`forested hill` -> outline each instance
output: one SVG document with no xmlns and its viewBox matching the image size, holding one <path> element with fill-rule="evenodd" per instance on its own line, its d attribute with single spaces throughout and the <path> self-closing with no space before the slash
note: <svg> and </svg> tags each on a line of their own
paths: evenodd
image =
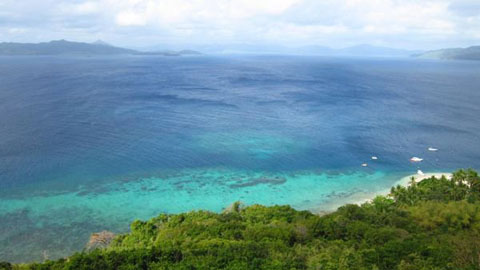
<svg viewBox="0 0 480 270">
<path fill-rule="evenodd" d="M 90 43 L 74 42 L 63 40 L 54 41 L 41 43 L 0 43 L 0 55 L 62 55 L 66 54 L 83 55 L 108 55 L 129 54 L 133 54 L 137 51 L 111 46 L 100 42 Z"/>
<path fill-rule="evenodd" d="M 75 42 L 63 40 L 38 43 L 18 43 L 6 42 L 0 43 L 0 55 L 16 56 L 21 55 L 155 55 L 170 56 L 193 55 L 197 55 L 201 53 L 192 50 L 172 51 L 162 51 L 142 52 L 134 50 L 112 46 L 102 41 L 97 41 L 93 43 Z"/>
<path fill-rule="evenodd" d="M 480 60 L 480 46 L 474 46 L 466 48 L 459 48 L 445 49 L 430 51 L 417 55 L 421 58 L 434 59 L 459 60 Z"/>
<path fill-rule="evenodd" d="M 136 221 L 132 223 L 130 233 L 116 236 L 108 246 L 78 253 L 66 259 L 26 265 L 11 265 L 3 262 L 3 269 L 206 269 L 311 269 L 334 270 L 360 270 L 383 269 L 387 270 L 454 269 L 480 269 L 480 179 L 476 171 L 457 171 L 451 180 L 430 178 L 417 184 L 413 181 L 410 187 L 393 187 L 389 197 L 378 197 L 362 206 L 347 205 L 328 215 L 319 216 L 306 211 L 297 211 L 288 206 L 267 207 L 259 205 L 244 207 L 238 202 L 222 213 L 199 211 L 173 215 L 162 214 L 148 221 Z"/>
</svg>

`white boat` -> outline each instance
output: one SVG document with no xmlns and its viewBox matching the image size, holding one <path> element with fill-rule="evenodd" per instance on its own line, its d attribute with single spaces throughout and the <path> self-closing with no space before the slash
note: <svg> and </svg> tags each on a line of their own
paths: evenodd
<svg viewBox="0 0 480 270">
<path fill-rule="evenodd" d="M 360 166 L 365 167 L 369 166 L 368 165 L 367 163 L 364 163 Z"/>
<path fill-rule="evenodd" d="M 372 156 L 371 159 L 373 160 L 377 160 L 379 158 L 375 156 Z"/>
<path fill-rule="evenodd" d="M 412 157 L 410 160 L 410 161 L 415 162 L 419 162 L 423 161 L 423 159 L 418 157 Z"/>
<path fill-rule="evenodd" d="M 428 150 L 429 151 L 435 152 L 439 150 L 437 148 L 429 147 Z"/>
<path fill-rule="evenodd" d="M 418 170 L 417 173 L 418 175 L 422 176 L 426 175 L 422 172 L 424 171 Z"/>
</svg>

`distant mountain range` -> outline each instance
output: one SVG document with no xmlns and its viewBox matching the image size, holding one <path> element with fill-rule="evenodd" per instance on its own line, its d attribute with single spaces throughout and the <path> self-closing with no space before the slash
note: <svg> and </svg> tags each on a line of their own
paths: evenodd
<svg viewBox="0 0 480 270">
<path fill-rule="evenodd" d="M 460 48 L 444 49 L 425 52 L 367 45 L 367 44 L 337 49 L 323 46 L 306 46 L 294 48 L 280 45 L 266 45 L 234 44 L 232 45 L 208 45 L 195 47 L 204 52 L 216 54 L 279 54 L 333 56 L 364 57 L 412 57 L 434 59 L 480 60 L 480 46 L 476 46 L 465 48 Z M 183 50 L 177 51 L 164 49 L 160 46 L 155 46 L 142 50 L 137 50 L 117 47 L 100 40 L 91 43 L 75 42 L 63 40 L 54 41 L 39 43 L 14 43 L 8 42 L 0 43 L 0 55 L 153 55 L 170 56 L 197 55 L 202 54 L 195 50 Z"/>
<path fill-rule="evenodd" d="M 199 52 L 191 50 L 173 51 L 159 51 L 143 52 L 135 50 L 117 47 L 111 45 L 100 40 L 92 43 L 74 42 L 63 40 L 56 40 L 58 41 L 53 41 L 41 43 L 0 43 L 0 55 L 157 55 L 170 56 L 193 55 L 201 54 Z"/>
<path fill-rule="evenodd" d="M 311 46 L 299 48 L 298 51 L 301 54 L 313 54 L 320 55 L 343 56 L 350 56 L 373 57 L 409 57 L 415 54 L 421 53 L 417 51 L 403 49 L 399 49 L 386 47 L 376 46 L 365 44 L 350 47 L 335 49 L 327 47 L 319 46 Z"/>
<path fill-rule="evenodd" d="M 319 46 L 315 45 L 298 47 L 289 47 L 281 45 L 268 45 L 246 44 L 230 44 L 228 45 L 212 45 L 196 46 L 194 48 L 203 52 L 215 54 L 277 54 L 300 55 L 336 56 L 370 57 L 409 57 L 415 54 L 421 53 L 421 51 L 407 50 L 376 46 L 364 44 L 345 48 L 336 49 L 324 46 Z M 160 46 L 150 48 L 162 48 Z"/>
<path fill-rule="evenodd" d="M 466 48 L 453 48 L 437 50 L 429 51 L 416 55 L 416 56 L 420 58 L 432 59 L 436 59 L 459 60 L 480 60 L 480 46 L 474 46 Z"/>
</svg>

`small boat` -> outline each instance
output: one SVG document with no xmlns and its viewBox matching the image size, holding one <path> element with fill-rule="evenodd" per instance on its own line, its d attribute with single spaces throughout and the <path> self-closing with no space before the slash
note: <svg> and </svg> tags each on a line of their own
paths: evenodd
<svg viewBox="0 0 480 270">
<path fill-rule="evenodd" d="M 439 150 L 437 148 L 429 147 L 428 150 L 429 151 L 435 152 Z"/>
<path fill-rule="evenodd" d="M 378 157 L 374 156 L 372 156 L 371 159 L 374 160 L 378 160 Z"/>
<path fill-rule="evenodd" d="M 364 163 L 360 166 L 365 167 L 369 166 L 368 165 L 367 163 Z"/>
<path fill-rule="evenodd" d="M 422 176 L 426 175 L 422 172 L 424 171 L 418 170 L 417 173 L 418 175 Z"/>
<path fill-rule="evenodd" d="M 418 157 L 413 157 L 409 160 L 412 162 L 419 162 L 423 161 L 423 159 Z"/>
</svg>

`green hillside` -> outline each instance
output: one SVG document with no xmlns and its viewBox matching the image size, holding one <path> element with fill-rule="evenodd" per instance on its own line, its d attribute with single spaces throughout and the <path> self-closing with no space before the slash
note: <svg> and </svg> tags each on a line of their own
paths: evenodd
<svg viewBox="0 0 480 270">
<path fill-rule="evenodd" d="M 466 48 L 458 48 L 446 49 L 430 51 L 417 55 L 421 58 L 434 59 L 458 60 L 480 60 L 480 46 L 473 46 Z"/>
<path fill-rule="evenodd" d="M 112 46 L 100 40 L 93 43 L 74 42 L 63 40 L 38 43 L 18 43 L 6 42 L 0 43 L 0 55 L 14 56 L 25 55 L 103 55 L 148 55 L 171 56 L 194 55 L 200 55 L 201 53 L 192 50 L 172 51 L 164 51 L 144 52 Z"/>
<path fill-rule="evenodd" d="M 103 44 L 95 43 L 72 42 L 64 40 L 55 41 L 40 43 L 0 43 L 0 55 L 62 55 L 66 54 L 81 55 L 107 55 L 130 54 L 135 54 L 134 50 L 125 49 Z"/>
<path fill-rule="evenodd" d="M 319 216 L 306 211 L 298 211 L 288 206 L 267 207 L 259 205 L 244 207 L 239 203 L 234 204 L 222 213 L 199 211 L 180 214 L 162 214 L 147 221 L 136 221 L 132 223 L 130 233 L 116 236 L 109 246 L 79 253 L 65 259 L 26 265 L 11 265 L 4 262 L 0 269 L 236 269 L 283 269 L 360 270 L 383 269 L 387 270 L 450 269 L 480 269 L 480 178 L 475 171 L 460 171 L 454 173 L 452 180 L 431 178 L 418 183 L 413 182 L 409 187 L 393 187 L 389 197 L 378 197 L 362 206 L 347 205 L 330 214 Z"/>
</svg>

